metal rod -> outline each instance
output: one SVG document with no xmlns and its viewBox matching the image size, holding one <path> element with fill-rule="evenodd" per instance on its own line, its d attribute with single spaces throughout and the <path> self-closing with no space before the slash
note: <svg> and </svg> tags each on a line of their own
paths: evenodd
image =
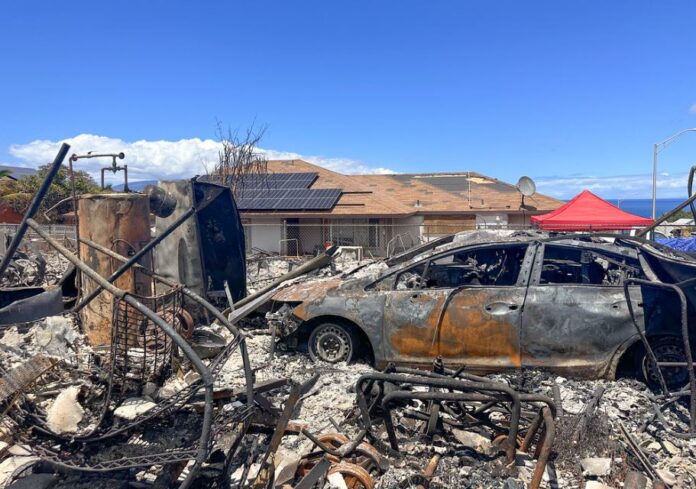
<svg viewBox="0 0 696 489">
<path fill-rule="evenodd" d="M 28 220 L 33 218 L 38 211 L 54 179 L 61 167 L 62 163 L 70 148 L 70 145 L 63 143 L 49 169 L 49 171 L 35 195 L 18 228 L 0 264 L 0 278 L 3 276 L 7 268 L 26 232 Z"/>
<path fill-rule="evenodd" d="M 658 144 L 653 144 L 653 164 L 652 187 L 652 212 L 651 214 L 654 222 L 656 218 L 656 204 L 657 182 L 657 170 L 658 148 Z"/>
<path fill-rule="evenodd" d="M 227 319 L 223 314 L 208 301 L 190 289 L 185 285 L 175 282 L 154 272 L 138 263 L 134 263 L 133 268 L 142 272 L 152 277 L 170 287 L 180 287 L 183 294 L 200 305 L 209 312 L 236 337 L 241 337 L 242 339 L 239 346 L 245 373 L 247 396 L 247 405 L 253 405 L 253 392 L 254 378 L 249 359 L 247 346 L 246 346 L 244 334 L 232 324 Z M 123 263 L 127 263 L 129 259 L 106 247 L 85 238 L 79 238 L 81 242 Z"/>
<path fill-rule="evenodd" d="M 212 422 L 213 406 L 213 377 L 208 369 L 186 340 L 179 335 L 176 330 L 153 311 L 123 290 L 116 287 L 83 262 L 74 254 L 45 232 L 41 228 L 32 218 L 26 218 L 26 224 L 83 273 L 100 285 L 103 289 L 126 303 L 144 315 L 172 339 L 177 346 L 191 362 L 194 368 L 200 376 L 205 392 L 205 402 L 202 431 L 199 441 L 198 452 L 194 464 L 191 468 L 187 477 L 181 484 L 180 489 L 185 489 L 191 485 L 200 467 L 207 457 Z"/>
<path fill-rule="evenodd" d="M 656 218 L 656 203 L 657 181 L 657 167 L 658 153 L 672 142 L 682 135 L 688 132 L 696 132 L 696 128 L 687 128 L 671 136 L 659 143 L 653 144 L 653 170 L 652 193 L 652 217 L 654 221 Z"/>
</svg>

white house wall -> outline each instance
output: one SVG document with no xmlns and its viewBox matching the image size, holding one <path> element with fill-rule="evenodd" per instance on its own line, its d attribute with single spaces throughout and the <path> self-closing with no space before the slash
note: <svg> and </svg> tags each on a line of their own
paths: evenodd
<svg viewBox="0 0 696 489">
<path fill-rule="evenodd" d="M 281 219 L 277 218 L 259 219 L 254 218 L 245 228 L 245 232 L 250 232 L 250 239 L 247 240 L 251 247 L 260 249 L 274 253 L 280 253 L 280 240 L 283 238 L 282 233 L 283 227 Z"/>
</svg>

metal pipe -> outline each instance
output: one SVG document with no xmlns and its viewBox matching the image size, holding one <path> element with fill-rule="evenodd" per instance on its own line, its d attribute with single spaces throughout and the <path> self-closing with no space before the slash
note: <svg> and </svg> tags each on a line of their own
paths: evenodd
<svg viewBox="0 0 696 489">
<path fill-rule="evenodd" d="M 539 489 L 547 463 L 550 456 L 553 443 L 555 436 L 555 428 L 554 417 L 549 408 L 544 406 L 541 410 L 541 416 L 543 416 L 544 422 L 544 430 L 541 438 L 539 442 L 540 444 L 537 448 L 539 454 L 530 484 L 530 489 Z"/>
<path fill-rule="evenodd" d="M 657 170 L 658 148 L 658 144 L 653 144 L 653 164 L 652 187 L 652 210 L 651 214 L 653 221 L 656 219 L 656 203 L 657 181 Z"/>
<path fill-rule="evenodd" d="M 45 232 L 41 228 L 33 219 L 27 218 L 25 223 L 49 244 L 82 272 L 101 286 L 105 290 L 134 308 L 150 320 L 172 339 L 177 346 L 191 362 L 194 368 L 200 376 L 205 392 L 205 402 L 202 431 L 199 441 L 198 453 L 186 479 L 180 484 L 180 489 L 186 489 L 191 485 L 199 469 L 207 457 L 212 422 L 213 408 L 213 377 L 208 369 L 192 348 L 190 344 L 179 335 L 176 330 L 153 311 L 141 303 L 134 297 L 113 285 L 84 263 L 74 254 Z"/>
<path fill-rule="evenodd" d="M 251 367 L 244 335 L 241 331 L 228 321 L 224 315 L 208 301 L 187 287 L 186 285 L 175 282 L 154 272 L 138 263 L 134 263 L 132 267 L 152 277 L 170 287 L 180 287 L 183 294 L 200 305 L 210 313 L 236 337 L 241 337 L 240 348 L 245 373 L 247 396 L 247 404 L 251 406 L 253 403 L 253 394 L 254 376 Z M 85 238 L 79 238 L 81 242 L 123 263 L 127 263 L 129 259 L 119 254 L 112 250 L 90 240 Z"/>
<path fill-rule="evenodd" d="M 686 357 L 690 388 L 690 434 L 696 434 L 696 372 L 694 372 L 694 365 L 689 334 L 688 319 L 688 302 L 685 294 L 678 284 L 670 284 L 658 282 L 654 282 L 638 279 L 630 279 L 625 281 L 624 288 L 625 294 L 628 294 L 627 287 L 629 283 L 671 290 L 676 293 L 680 301 L 680 314 L 682 339 L 684 346 L 684 352 Z M 628 298 L 629 308 L 629 312 L 638 330 L 645 347 L 656 367 L 664 394 L 669 393 L 667 386 L 656 358 L 644 334 L 642 335 L 635 319 L 635 315 L 630 305 L 630 297 Z M 681 283 L 692 283 L 694 279 L 690 279 Z"/>
<path fill-rule="evenodd" d="M 497 393 L 505 398 L 512 404 L 511 408 L 510 431 L 507 442 L 506 452 L 509 460 L 514 460 L 514 454 L 521 413 L 521 402 L 519 393 L 504 384 L 489 382 L 473 382 L 445 377 L 436 378 L 427 376 L 420 377 L 413 375 L 376 373 L 362 375 L 356 383 L 356 392 L 363 416 L 363 423 L 366 429 L 370 429 L 371 422 L 364 395 L 363 384 L 373 381 L 378 381 L 394 383 L 419 385 L 427 387 L 440 387 L 454 390 Z M 497 399 L 495 394 L 481 394 L 487 396 L 485 401 Z M 387 431 L 391 430 L 387 423 L 391 422 L 391 417 L 384 416 Z M 390 441 L 394 449 L 399 449 L 395 447 L 396 439 L 390 435 Z M 433 392 L 417 393 L 409 392 L 410 394 L 448 394 Z"/>
<path fill-rule="evenodd" d="M 3 276 L 8 266 L 24 236 L 28 225 L 28 220 L 33 218 L 38 211 L 51 185 L 62 165 L 62 163 L 70 148 L 70 145 L 63 143 L 50 167 L 48 172 L 41 185 L 36 193 L 17 230 L 0 263 L 0 279 Z"/>
</svg>

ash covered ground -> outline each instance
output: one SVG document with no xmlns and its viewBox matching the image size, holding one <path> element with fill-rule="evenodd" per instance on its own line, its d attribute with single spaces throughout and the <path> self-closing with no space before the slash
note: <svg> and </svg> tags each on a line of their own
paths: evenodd
<svg viewBox="0 0 696 489">
<path fill-rule="evenodd" d="M 522 370 L 511 373 L 491 376 L 492 380 L 503 382 L 520 391 L 552 396 L 554 384 L 560 393 L 560 415 L 556 422 L 556 436 L 541 488 L 622 488 L 629 473 L 638 472 L 655 479 L 628 446 L 624 432 L 631 436 L 656 473 L 668 486 L 676 489 L 696 487 L 696 442 L 670 434 L 668 430 L 683 432 L 688 426 L 688 411 L 684 405 L 673 405 L 662 418 L 657 418 L 651 399 L 653 395 L 643 382 L 626 377 L 616 381 L 571 379 L 535 370 Z M 369 440 L 384 457 L 384 471 L 371 475 L 376 488 L 415 488 L 423 482 L 421 474 L 434 455 L 441 457 L 429 487 L 496 488 L 528 488 L 535 463 L 529 455 L 518 453 L 514 464 L 506 465 L 504 456 L 492 449 L 493 442 L 484 430 L 473 428 L 463 431 L 447 429 L 431 437 L 424 435 L 424 423 L 398 414 L 395 424 L 401 447 L 398 453 L 388 448 L 385 435 Z M 298 402 L 290 420 L 316 434 L 340 431 L 351 439 L 361 429 L 357 420 L 355 383 L 361 375 L 375 370 L 362 362 L 335 365 L 313 362 L 306 353 L 277 347 L 271 359 L 271 337 L 265 333 L 264 319 L 257 317 L 242 323 L 247 335 L 247 344 L 257 383 L 286 378 L 299 384 L 318 373 L 318 381 Z M 0 332 L 0 373 L 7 372 L 39 354 L 63 360 L 79 358 L 90 350 L 72 317 L 48 317 L 38 323 L 11 326 Z M 14 443 L 12 433 L 4 432 L 0 444 L 0 487 L 10 487 L 11 481 L 36 461 L 29 447 Z M 275 462 L 277 468 L 297 460 L 313 450 L 314 444 L 302 434 L 287 434 L 282 440 Z M 288 260 L 266 259 L 262 267 L 250 264 L 250 288 L 259 288 L 289 269 Z M 162 386 L 143 394 L 143 402 L 157 401 L 167 391 L 181 389 L 196 378 L 185 364 Z M 244 383 L 240 357 L 234 355 L 224 366 L 216 382 L 216 390 L 240 388 Z M 128 487 L 100 477 L 90 481 L 88 475 L 61 475 L 53 481 L 53 487 Z M 65 409 L 64 418 L 80 409 L 78 396 L 65 395 L 60 407 L 58 397 L 43 401 L 47 410 Z M 289 386 L 269 393 L 269 402 L 281 409 L 289 391 Z M 599 388 L 604 388 L 596 409 L 583 425 L 583 414 Z M 339 261 L 337 270 L 320 270 L 311 278 L 320 278 L 357 264 Z M 64 263 L 58 260 L 42 280 L 49 281 L 59 277 Z M 144 471 L 138 475 L 141 487 L 147 487 L 155 476 Z M 250 481 L 259 468 L 252 465 L 246 476 Z M 340 481 L 326 481 L 325 487 L 342 487 Z M 236 471 L 231 477 L 238 482 L 242 471 Z M 222 336 L 229 334 L 221 328 L 212 327 Z"/>
</svg>

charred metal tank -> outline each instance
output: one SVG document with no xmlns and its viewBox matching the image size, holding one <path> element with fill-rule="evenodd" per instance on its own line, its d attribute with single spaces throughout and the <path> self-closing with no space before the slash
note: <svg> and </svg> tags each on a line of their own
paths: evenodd
<svg viewBox="0 0 696 489">
<path fill-rule="evenodd" d="M 194 206 L 205 206 L 173 232 L 169 238 L 162 242 L 155 256 L 155 268 L 159 274 L 169 279 L 185 284 L 193 291 L 219 305 L 227 305 L 224 283 L 227 282 L 234 302 L 246 296 L 246 262 L 244 232 L 239 214 L 230 188 L 198 179 L 191 180 L 162 181 L 157 184 L 176 200 L 175 210 L 165 217 L 156 217 L 156 229 L 159 234 Z M 191 305 L 193 313 L 195 306 Z"/>
<path fill-rule="evenodd" d="M 78 205 L 79 236 L 85 238 L 127 257 L 131 256 L 151 240 L 149 196 L 135 193 L 81 195 Z M 114 318 L 114 300 L 110 294 L 104 291 L 79 312 L 82 326 L 90 344 L 94 347 L 110 345 Z M 104 277 L 110 276 L 122 264 L 80 242 L 80 256 L 85 263 Z M 152 282 L 149 276 L 131 269 L 115 281 L 116 286 L 128 292 L 141 296 L 148 296 L 152 294 Z M 96 284 L 83 274 L 80 287 L 83 298 L 96 288 Z M 151 269 L 151 260 L 148 256 L 139 261 L 141 265 Z"/>
</svg>

